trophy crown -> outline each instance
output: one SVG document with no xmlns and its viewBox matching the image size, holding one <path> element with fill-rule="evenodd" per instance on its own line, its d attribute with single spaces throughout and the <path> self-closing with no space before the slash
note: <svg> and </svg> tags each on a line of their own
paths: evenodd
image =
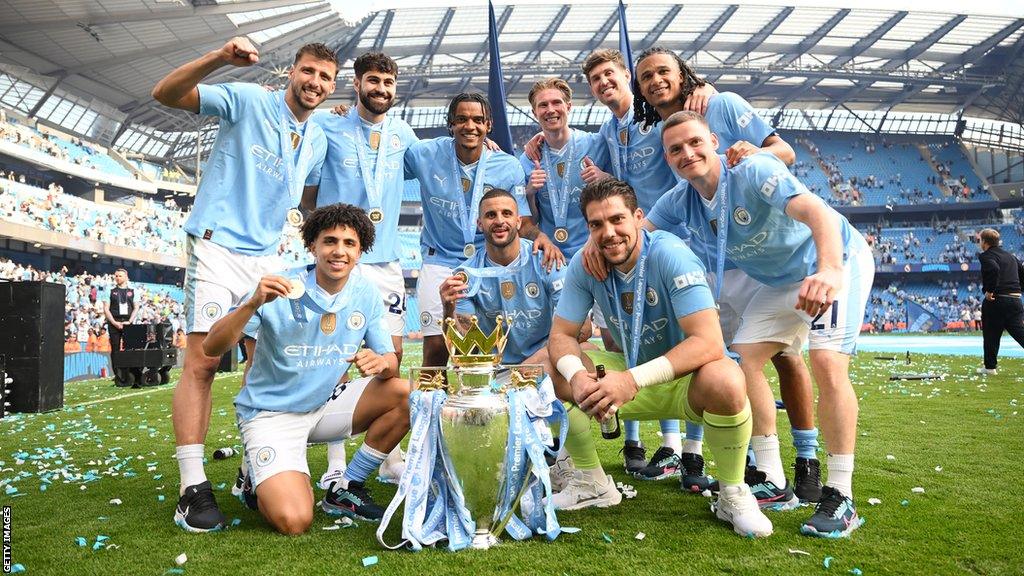
<svg viewBox="0 0 1024 576">
<path fill-rule="evenodd" d="M 460 333 L 454 318 L 446 318 L 445 323 L 444 338 L 453 366 L 493 366 L 499 364 L 508 338 L 508 329 L 512 323 L 503 316 L 496 316 L 494 330 L 489 334 L 485 334 L 479 325 L 478 319 L 475 315 L 470 318 L 470 326 L 464 334 Z"/>
</svg>

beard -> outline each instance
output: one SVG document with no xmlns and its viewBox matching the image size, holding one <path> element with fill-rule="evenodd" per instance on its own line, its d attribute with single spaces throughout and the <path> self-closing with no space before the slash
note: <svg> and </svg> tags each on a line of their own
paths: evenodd
<svg viewBox="0 0 1024 576">
<path fill-rule="evenodd" d="M 298 105 L 307 110 L 314 110 L 327 98 L 322 92 L 315 104 L 308 104 L 302 97 L 303 86 L 301 85 L 292 84 L 290 87 L 295 101 Z"/>
<path fill-rule="evenodd" d="M 518 241 L 519 237 L 517 230 L 510 227 L 506 240 L 500 243 L 495 241 L 493 233 L 489 233 L 485 234 L 485 239 L 487 243 L 497 248 L 504 248 L 510 245 L 514 242 Z"/>
<path fill-rule="evenodd" d="M 374 114 L 384 114 L 394 105 L 394 97 L 389 98 L 385 103 L 381 104 L 371 98 L 371 93 L 359 92 L 359 100 L 361 105 Z"/>
</svg>

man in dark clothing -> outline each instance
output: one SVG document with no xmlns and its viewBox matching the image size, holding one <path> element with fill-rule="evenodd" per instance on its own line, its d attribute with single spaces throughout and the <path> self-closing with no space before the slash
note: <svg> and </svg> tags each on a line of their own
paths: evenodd
<svg viewBox="0 0 1024 576">
<path fill-rule="evenodd" d="M 108 331 L 110 336 L 111 352 L 111 365 L 115 364 L 114 358 L 121 353 L 121 343 L 124 326 L 133 322 L 136 309 L 134 289 L 128 287 L 128 273 L 123 267 L 115 271 L 114 277 L 116 286 L 110 289 L 110 303 L 104 303 L 104 314 L 108 323 Z M 126 369 L 114 369 L 115 383 L 127 381 Z"/>
<path fill-rule="evenodd" d="M 1000 235 L 997 230 L 988 228 L 981 231 L 978 236 L 980 248 L 979 258 L 981 266 L 982 288 L 985 298 L 982 304 L 982 325 L 984 348 L 984 367 L 977 370 L 978 374 L 996 374 L 997 360 L 1001 337 L 1004 330 L 1010 333 L 1017 343 L 1024 347 L 1024 305 L 1021 300 L 1022 285 L 1024 285 L 1024 266 L 1011 254 L 1000 247 Z"/>
</svg>

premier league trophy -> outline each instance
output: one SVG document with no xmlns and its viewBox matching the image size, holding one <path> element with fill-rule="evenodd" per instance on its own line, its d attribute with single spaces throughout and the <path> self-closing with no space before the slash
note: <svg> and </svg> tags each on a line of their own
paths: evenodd
<svg viewBox="0 0 1024 576">
<path fill-rule="evenodd" d="M 377 534 L 379 542 L 389 548 L 382 538 L 388 521 L 401 502 L 407 498 L 403 527 L 403 543 L 413 549 L 447 539 L 449 548 L 455 550 L 468 546 L 478 549 L 490 548 L 505 529 L 516 539 L 526 539 L 539 532 L 554 540 L 560 531 L 552 507 L 541 502 L 551 494 L 542 437 L 550 438 L 546 418 L 559 417 L 560 404 L 551 397 L 538 393 L 538 383 L 543 377 L 543 367 L 536 365 L 504 366 L 500 363 L 511 325 L 504 316 L 497 317 L 493 332 L 485 334 L 473 316 L 463 335 L 454 319 L 446 319 L 444 335 L 452 366 L 412 368 L 411 377 L 414 390 L 410 400 L 411 431 L 406 470 Z M 532 505 L 522 520 L 515 513 L 529 486 L 533 486 L 528 499 Z M 545 413 L 537 417 L 537 405 Z M 529 484 L 534 474 L 539 480 Z"/>
</svg>

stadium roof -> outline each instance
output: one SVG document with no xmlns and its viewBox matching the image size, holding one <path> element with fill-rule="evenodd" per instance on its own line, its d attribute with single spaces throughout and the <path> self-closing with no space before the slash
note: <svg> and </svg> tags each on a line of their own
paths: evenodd
<svg viewBox="0 0 1024 576">
<path fill-rule="evenodd" d="M 39 92 L 26 111 L 39 114 L 52 94 L 70 94 L 108 108 L 107 115 L 121 117 L 107 136 L 113 142 L 131 127 L 174 138 L 198 128 L 196 117 L 163 109 L 148 96 L 155 83 L 171 69 L 222 44 L 229 36 L 247 34 L 261 46 L 261 63 L 250 69 L 221 69 L 211 79 L 279 83 L 299 45 L 318 40 L 338 48 L 345 72 L 357 54 L 380 48 L 400 61 L 399 101 L 409 106 L 436 106 L 465 89 L 487 90 L 487 5 L 377 10 L 355 21 L 347 21 L 327 2 L 180 0 L 88 0 L 71 3 L 52 0 L 0 0 L 0 69 L 7 63 Z M 720 90 L 734 90 L 761 108 L 881 110 L 948 113 L 1024 123 L 1024 17 L 958 14 L 915 11 L 701 2 L 697 4 L 632 4 L 626 9 L 633 53 L 658 44 L 676 49 Z M 588 52 L 598 46 L 617 47 L 616 4 L 608 3 L 496 5 L 503 65 L 510 103 L 525 108 L 527 91 L 535 78 L 556 75 L 570 80 L 578 104 L 592 99 L 578 66 Z M 351 90 L 343 83 L 331 100 L 350 101 Z M 176 148 L 168 141 L 167 155 Z"/>
</svg>

